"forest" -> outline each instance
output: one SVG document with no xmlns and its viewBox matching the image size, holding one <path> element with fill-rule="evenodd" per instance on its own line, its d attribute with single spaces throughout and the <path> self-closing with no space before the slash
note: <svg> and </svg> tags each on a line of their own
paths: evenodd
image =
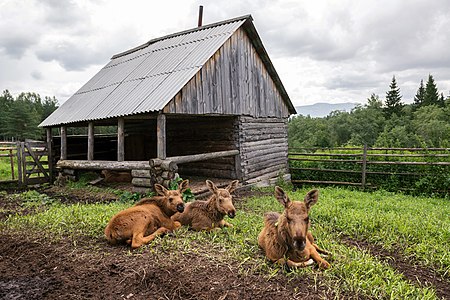
<svg viewBox="0 0 450 300">
<path fill-rule="evenodd" d="M 36 139 L 42 139 L 45 131 L 37 126 L 54 111 L 58 106 L 58 100 L 54 97 L 44 97 L 43 100 L 39 94 L 31 92 L 20 93 L 15 99 L 7 89 L 0 96 L 0 140 L 10 141 L 13 140 Z"/>
<path fill-rule="evenodd" d="M 381 99 L 379 95 L 373 94 L 368 98 L 366 104 L 357 106 L 349 112 L 341 111 L 335 111 L 322 118 L 313 118 L 309 116 L 298 115 L 293 117 L 289 120 L 288 129 L 289 147 L 293 148 L 304 147 L 321 147 L 319 148 L 350 146 L 362 146 L 366 144 L 370 147 L 450 147 L 450 97 L 445 98 L 443 92 L 439 93 L 434 77 L 430 74 L 426 83 L 421 80 L 416 94 L 411 104 L 405 104 L 402 100 L 401 92 L 394 75 L 386 93 L 385 99 Z"/>
</svg>

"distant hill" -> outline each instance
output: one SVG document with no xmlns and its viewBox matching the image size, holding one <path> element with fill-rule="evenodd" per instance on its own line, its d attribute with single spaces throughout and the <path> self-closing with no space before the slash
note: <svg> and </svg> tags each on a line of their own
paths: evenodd
<svg viewBox="0 0 450 300">
<path fill-rule="evenodd" d="M 337 103 L 333 104 L 329 103 L 316 103 L 311 105 L 297 106 L 295 107 L 298 114 L 304 115 L 305 116 L 309 115 L 312 117 L 324 117 L 326 116 L 333 111 L 339 110 L 340 111 L 345 111 L 349 112 L 359 103 Z"/>
</svg>

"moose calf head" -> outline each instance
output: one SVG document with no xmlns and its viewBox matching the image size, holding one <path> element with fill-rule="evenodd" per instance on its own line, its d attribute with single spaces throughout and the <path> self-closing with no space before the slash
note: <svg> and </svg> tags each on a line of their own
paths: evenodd
<svg viewBox="0 0 450 300">
<path fill-rule="evenodd" d="M 182 213 L 184 211 L 185 205 L 184 207 L 183 196 L 183 192 L 187 189 L 189 185 L 189 180 L 185 180 L 180 183 L 179 182 L 178 189 L 176 190 L 169 190 L 167 189 L 163 186 L 159 184 L 155 184 L 155 190 L 158 195 L 163 197 L 165 199 L 167 206 L 168 209 L 174 212 L 178 212 Z"/>
<path fill-rule="evenodd" d="M 283 234 L 290 245 L 292 245 L 294 249 L 301 251 L 305 249 L 307 234 L 309 227 L 309 219 L 308 214 L 311 206 L 317 202 L 319 193 L 318 190 L 312 190 L 307 193 L 303 201 L 291 201 L 283 189 L 277 186 L 275 189 L 275 197 L 285 208 L 278 225 L 281 234 Z"/>
<path fill-rule="evenodd" d="M 215 184 L 211 180 L 206 180 L 206 183 L 209 189 L 213 194 L 216 199 L 216 205 L 217 211 L 224 215 L 228 215 L 230 218 L 234 218 L 236 213 L 235 207 L 232 202 L 232 198 L 231 193 L 237 188 L 239 180 L 232 181 L 226 188 L 217 188 Z"/>
</svg>

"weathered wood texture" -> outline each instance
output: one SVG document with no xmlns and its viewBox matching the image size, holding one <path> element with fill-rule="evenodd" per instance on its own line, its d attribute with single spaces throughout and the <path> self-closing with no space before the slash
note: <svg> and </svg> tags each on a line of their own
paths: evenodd
<svg viewBox="0 0 450 300">
<path fill-rule="evenodd" d="M 243 28 L 236 31 L 230 38 L 205 64 L 201 69 L 164 108 L 164 113 L 246 115 L 256 117 L 270 117 L 285 118 L 289 116 L 288 107 L 283 100 L 272 79 Z"/>
<path fill-rule="evenodd" d="M 61 137 L 60 142 L 61 140 L 60 147 L 60 155 L 61 159 L 67 159 L 68 155 L 67 157 L 67 135 L 66 128 L 65 126 L 61 126 L 60 130 Z"/>
<path fill-rule="evenodd" d="M 238 121 L 238 125 L 240 157 L 241 162 L 239 171 L 242 175 L 242 180 L 247 183 L 251 184 L 263 181 L 269 182 L 269 180 L 288 173 L 288 152 L 287 129 L 287 119 L 269 118 L 254 118 L 241 116 Z"/>
<path fill-rule="evenodd" d="M 124 118 L 118 118 L 118 122 L 117 145 L 117 161 L 119 161 L 120 162 L 125 160 L 125 131 Z"/>
<path fill-rule="evenodd" d="M 87 159 L 89 160 L 93 160 L 94 158 L 94 124 L 93 122 L 89 122 L 88 125 L 88 148 Z"/>
<path fill-rule="evenodd" d="M 150 169 L 150 165 L 148 161 L 124 161 L 120 162 L 116 161 L 103 161 L 95 160 L 97 161 L 75 160 L 59 160 L 57 164 L 57 168 L 68 169 L 74 169 L 97 170 L 101 170 L 105 169 L 110 170 L 125 171 L 134 169 L 138 169 L 143 170 Z"/>
</svg>

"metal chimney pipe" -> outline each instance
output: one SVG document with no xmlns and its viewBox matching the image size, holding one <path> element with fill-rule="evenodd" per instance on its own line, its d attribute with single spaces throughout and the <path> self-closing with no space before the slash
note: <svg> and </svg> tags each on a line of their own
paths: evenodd
<svg viewBox="0 0 450 300">
<path fill-rule="evenodd" d="M 201 4 L 199 7 L 198 25 L 198 27 L 201 27 L 202 25 L 203 11 L 203 7 Z"/>
</svg>

